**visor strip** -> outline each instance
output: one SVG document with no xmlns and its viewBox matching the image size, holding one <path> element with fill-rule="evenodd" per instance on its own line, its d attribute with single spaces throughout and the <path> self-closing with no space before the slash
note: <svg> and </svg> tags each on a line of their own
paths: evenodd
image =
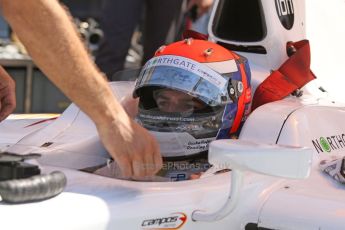
<svg viewBox="0 0 345 230">
<path fill-rule="evenodd" d="M 200 63 L 188 58 L 172 55 L 165 55 L 156 57 L 150 59 L 144 67 L 144 71 L 145 70 L 152 67 L 161 66 L 167 66 L 179 68 L 186 70 L 193 73 L 212 84 L 222 90 L 226 86 L 227 80 L 218 73 L 209 67 L 203 64 L 207 64 L 205 63 Z"/>
<path fill-rule="evenodd" d="M 221 74 L 223 74 L 237 72 L 238 70 L 235 60 L 227 60 L 229 61 L 216 62 L 202 63 L 206 65 L 208 65 L 207 66 Z"/>
</svg>

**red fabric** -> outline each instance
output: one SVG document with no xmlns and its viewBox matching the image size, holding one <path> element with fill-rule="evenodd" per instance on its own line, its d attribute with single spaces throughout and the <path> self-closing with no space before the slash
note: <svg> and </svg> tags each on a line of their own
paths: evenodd
<svg viewBox="0 0 345 230">
<path fill-rule="evenodd" d="M 310 69 L 310 48 L 308 40 L 304 40 L 294 43 L 288 43 L 288 46 L 292 45 L 296 48 L 296 52 L 286 61 L 283 64 L 279 69 L 271 73 L 271 75 L 267 78 L 260 84 L 256 90 L 253 98 L 252 109 L 253 110 L 262 105 L 271 102 L 275 101 L 280 100 L 287 96 L 297 89 L 301 88 L 311 80 L 315 79 L 315 76 Z"/>
<path fill-rule="evenodd" d="M 184 39 L 188 38 L 192 38 L 202 40 L 208 40 L 208 35 L 206 34 L 200 33 L 196 31 L 188 29 L 184 31 L 183 34 L 182 38 Z"/>
</svg>

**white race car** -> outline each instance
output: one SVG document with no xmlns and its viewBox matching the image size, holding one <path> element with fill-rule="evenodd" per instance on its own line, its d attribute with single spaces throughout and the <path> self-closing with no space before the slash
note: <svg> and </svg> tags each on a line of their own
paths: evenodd
<svg viewBox="0 0 345 230">
<path fill-rule="evenodd" d="M 39 166 L 42 172 L 50 176 L 36 179 L 39 185 L 43 180 L 53 185 L 57 180 L 59 187 L 21 190 L 13 185 L 8 195 L 0 185 L 0 229 L 187 229 L 343 229 L 345 225 L 345 186 L 320 169 L 320 162 L 341 159 L 345 156 L 345 105 L 332 100 L 314 79 L 302 88 L 303 94 L 298 93 L 261 106 L 252 112 L 245 123 L 238 140 L 218 140 L 210 143 L 209 160 L 214 167 L 204 173 L 200 179 L 175 182 L 142 182 L 114 179 L 80 171 L 82 169 L 106 163 L 109 156 L 100 142 L 94 123 L 73 103 L 61 116 L 35 115 L 12 115 L 0 124 L 0 165 L 10 161 L 21 162 L 28 158 L 36 158 L 26 161 Z M 279 68 L 287 58 L 286 42 L 305 39 L 305 0 L 250 1 L 238 0 L 216 0 L 209 25 L 210 39 L 236 50 L 249 59 L 252 73 L 252 92 L 270 75 L 271 70 Z M 111 84 L 117 97 L 123 101 L 132 91 L 134 82 L 117 82 Z M 14 204 L 17 194 L 20 198 L 43 190 L 47 194 L 61 193 L 49 199 Z M 215 173 L 215 169 L 232 169 L 222 173 Z M 60 174 L 54 175 L 53 171 L 62 171 L 66 178 Z M 345 1 L 339 1 L 339 5 L 344 7 Z M 63 186 L 67 177 L 67 184 L 62 193 Z"/>
</svg>

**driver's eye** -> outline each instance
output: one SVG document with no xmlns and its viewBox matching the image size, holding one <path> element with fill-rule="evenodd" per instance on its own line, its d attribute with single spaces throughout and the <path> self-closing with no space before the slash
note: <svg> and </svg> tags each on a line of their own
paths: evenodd
<svg viewBox="0 0 345 230">
<path fill-rule="evenodd" d="M 164 100 L 158 100 L 157 103 L 158 108 L 162 111 L 164 111 L 168 109 L 169 108 L 169 104 L 170 104 L 168 101 Z"/>
<path fill-rule="evenodd" d="M 164 107 L 168 106 L 169 103 L 166 101 L 158 101 L 157 103 L 158 107 Z"/>
<path fill-rule="evenodd" d="M 193 101 L 189 101 L 187 102 L 181 101 L 177 103 L 170 102 L 169 100 L 157 100 L 157 105 L 160 110 L 164 112 L 189 112 L 194 110 L 195 103 Z"/>
<path fill-rule="evenodd" d="M 180 106 L 180 110 L 183 111 L 187 111 L 194 110 L 194 103 L 192 102 L 188 102 L 186 103 L 182 103 Z"/>
</svg>

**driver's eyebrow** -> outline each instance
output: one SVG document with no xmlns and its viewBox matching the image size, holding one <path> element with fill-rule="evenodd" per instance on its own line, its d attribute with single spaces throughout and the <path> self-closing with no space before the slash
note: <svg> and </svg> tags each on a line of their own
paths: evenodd
<svg viewBox="0 0 345 230">
<path fill-rule="evenodd" d="M 157 95 L 157 99 L 162 99 L 167 100 L 170 98 L 167 96 L 161 95 Z"/>
<path fill-rule="evenodd" d="M 160 99 L 169 100 L 171 97 L 164 95 L 158 95 L 158 97 L 156 98 Z M 182 100 L 184 100 L 183 98 Z M 180 101 L 181 101 L 181 100 L 180 99 Z"/>
<path fill-rule="evenodd" d="M 157 99 L 169 100 L 170 98 L 170 97 L 165 95 L 159 94 L 157 97 Z M 183 98 L 181 99 L 178 100 L 184 102 L 188 102 L 195 99 L 193 98 Z"/>
</svg>

